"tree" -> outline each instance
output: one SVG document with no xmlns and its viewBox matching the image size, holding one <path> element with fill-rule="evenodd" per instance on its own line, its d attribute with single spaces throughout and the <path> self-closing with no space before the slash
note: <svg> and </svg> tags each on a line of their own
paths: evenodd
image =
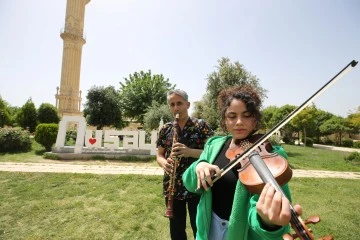
<svg viewBox="0 0 360 240">
<path fill-rule="evenodd" d="M 156 131 L 159 127 L 159 124 L 162 118 L 164 124 L 165 123 L 171 121 L 173 121 L 173 117 L 167 104 L 160 104 L 154 101 L 152 105 L 148 108 L 146 113 L 144 115 L 144 128 L 148 131 L 150 131 L 156 129 Z"/>
<path fill-rule="evenodd" d="M 319 128 L 322 133 L 327 135 L 334 134 L 335 134 L 335 136 L 336 144 L 341 147 L 343 134 L 349 130 L 348 127 L 346 127 L 345 119 L 339 116 L 333 116 L 332 118 L 324 122 Z"/>
<path fill-rule="evenodd" d="M 328 120 L 334 116 L 334 114 L 318 109 L 317 108 L 314 119 L 316 127 L 314 131 L 314 135 L 318 143 L 319 141 L 320 143 L 320 137 L 323 135 L 319 128 L 324 122 Z"/>
<path fill-rule="evenodd" d="M 9 107 L 9 105 L 6 101 L 2 99 L 1 95 L 0 97 L 0 127 L 4 127 L 5 125 L 9 125 L 11 122 L 11 115 Z"/>
<path fill-rule="evenodd" d="M 272 116 L 267 125 L 271 128 L 270 129 L 274 127 L 283 120 L 292 112 L 296 109 L 296 106 L 292 105 L 286 104 L 277 109 L 274 109 L 275 111 Z M 287 143 L 293 142 L 293 132 L 298 131 L 292 124 L 291 121 L 284 126 L 280 129 L 281 134 L 283 137 L 283 141 Z"/>
<path fill-rule="evenodd" d="M 30 132 L 34 132 L 37 125 L 37 112 L 34 103 L 33 103 L 31 98 L 29 98 L 29 99 L 21 108 L 16 117 L 16 122 L 24 129 L 29 129 Z"/>
<path fill-rule="evenodd" d="M 207 122 L 214 129 L 219 126 L 219 122 L 217 104 L 217 97 L 221 90 L 230 86 L 246 84 L 250 84 L 256 89 L 258 90 L 259 94 L 262 99 L 266 98 L 266 90 L 261 87 L 259 83 L 259 79 L 254 75 L 245 69 L 245 67 L 238 62 L 231 63 L 229 58 L 222 57 L 224 58 L 219 59 L 218 62 L 217 70 L 207 75 L 207 79 L 208 83 L 207 84 L 206 92 L 202 100 L 204 108 L 203 107 L 204 112 L 200 114 L 202 114 Z"/>
<path fill-rule="evenodd" d="M 126 117 L 137 120 L 140 124 L 144 122 L 144 115 L 149 107 L 151 106 L 154 101 L 160 104 L 166 104 L 167 100 L 166 97 L 166 93 L 170 90 L 174 90 L 176 85 L 171 85 L 168 79 L 165 79 L 162 74 L 158 74 L 152 75 L 150 70 L 147 72 L 140 71 L 139 73 L 130 74 L 129 78 L 125 78 L 125 83 L 120 82 L 120 89 L 119 91 L 125 118 Z"/>
<path fill-rule="evenodd" d="M 21 109 L 20 107 L 14 106 L 10 106 L 10 104 L 8 108 L 10 116 L 10 120 L 9 125 L 17 127 L 18 125 L 16 121 L 16 118 Z"/>
<path fill-rule="evenodd" d="M 39 123 L 59 123 L 60 119 L 57 108 L 51 104 L 47 103 L 42 103 L 39 108 L 37 112 L 38 116 L 38 119 Z"/>
<path fill-rule="evenodd" d="M 279 107 L 275 106 L 269 106 L 265 108 L 261 111 L 262 116 L 261 123 L 261 127 L 266 130 L 271 130 L 273 126 L 273 122 L 272 119 L 275 113 L 275 112 L 279 110 Z"/>
<path fill-rule="evenodd" d="M 199 119 L 203 118 L 204 108 L 204 102 L 202 101 L 197 101 L 195 102 L 194 103 L 194 108 L 193 106 L 194 112 L 193 110 L 192 117 L 194 117 Z"/>
<path fill-rule="evenodd" d="M 316 113 L 316 109 L 315 105 L 311 105 L 313 106 L 308 106 L 306 107 L 294 117 L 291 121 L 292 125 L 297 129 L 301 129 L 303 133 L 304 145 L 305 146 L 307 146 L 306 140 L 307 142 L 307 133 L 309 130 L 310 129 L 314 129 L 316 128 L 315 123 L 316 125 L 315 119 Z M 299 137 L 299 141 L 300 143 L 300 139 Z"/>
<path fill-rule="evenodd" d="M 91 125 L 96 126 L 98 130 L 102 129 L 105 126 L 113 126 L 119 128 L 125 127 L 125 123 L 122 119 L 122 111 L 118 94 L 113 86 L 104 87 L 100 87 L 92 86 L 88 92 L 87 96 L 87 100 L 84 106 L 83 113 L 87 120 L 87 123 Z"/>
<path fill-rule="evenodd" d="M 350 132 L 354 134 L 358 134 L 360 131 L 360 106 L 357 111 L 357 112 L 349 114 L 346 119 L 346 122 L 349 128 L 350 128 Z"/>
<path fill-rule="evenodd" d="M 202 100 L 197 102 L 197 108 L 196 113 L 198 116 L 202 116 L 203 119 L 205 119 L 212 129 L 217 130 L 215 129 L 220 129 L 219 126 L 219 119 L 218 110 L 216 106 L 212 106 L 211 104 L 212 100 L 210 96 L 210 94 L 206 93 L 205 94 L 202 99 Z"/>
</svg>

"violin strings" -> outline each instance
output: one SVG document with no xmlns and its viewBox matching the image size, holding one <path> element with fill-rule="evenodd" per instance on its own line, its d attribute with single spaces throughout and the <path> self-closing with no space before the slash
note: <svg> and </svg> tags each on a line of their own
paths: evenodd
<svg viewBox="0 0 360 240">
<path fill-rule="evenodd" d="M 298 237 L 300 237 L 304 240 L 310 240 L 312 239 L 308 236 L 307 232 L 303 226 L 303 225 L 299 220 L 295 210 L 294 209 L 290 203 L 291 215 L 291 220 L 294 226 L 297 230 L 301 236 Z M 244 151 L 251 147 L 253 145 L 246 139 L 244 140 L 243 140 L 239 143 L 240 147 L 242 147 Z M 250 164 L 250 162 L 247 163 Z"/>
<path fill-rule="evenodd" d="M 291 216 L 291 222 L 293 225 L 298 231 L 298 233 L 302 236 L 298 236 L 302 239 L 307 240 L 311 240 L 311 239 L 307 233 L 301 222 L 299 221 L 298 216 L 295 211 L 293 207 L 290 204 Z"/>
</svg>

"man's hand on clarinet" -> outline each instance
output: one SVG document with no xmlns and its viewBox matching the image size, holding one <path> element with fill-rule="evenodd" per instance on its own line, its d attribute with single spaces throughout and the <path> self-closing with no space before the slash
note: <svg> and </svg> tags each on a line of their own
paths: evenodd
<svg viewBox="0 0 360 240">
<path fill-rule="evenodd" d="M 173 167 L 173 160 L 171 158 L 167 158 L 166 161 L 163 162 L 162 166 L 163 170 L 167 173 L 166 174 L 170 175 L 172 173 Z"/>
<path fill-rule="evenodd" d="M 181 143 L 178 142 L 174 144 L 172 148 L 173 154 L 175 156 L 179 158 L 186 157 L 191 157 L 192 155 L 191 150 L 192 152 L 192 149 Z"/>
</svg>

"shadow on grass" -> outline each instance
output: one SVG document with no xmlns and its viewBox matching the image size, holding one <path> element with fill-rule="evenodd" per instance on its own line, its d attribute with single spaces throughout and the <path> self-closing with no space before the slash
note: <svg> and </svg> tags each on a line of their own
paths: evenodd
<svg viewBox="0 0 360 240">
<path fill-rule="evenodd" d="M 38 149 L 34 151 L 35 155 L 40 156 L 41 156 L 47 151 L 44 149 Z"/>
<path fill-rule="evenodd" d="M 286 152 L 289 158 L 290 157 L 294 157 L 304 155 L 304 154 L 297 153 L 291 152 Z"/>
<path fill-rule="evenodd" d="M 91 158 L 93 160 L 107 161 L 114 162 L 137 162 L 144 163 L 151 162 L 156 160 L 156 157 L 154 156 L 139 157 L 135 156 L 130 156 L 132 155 L 126 156 L 110 158 L 106 158 L 105 156 L 96 156 L 96 155 Z"/>
<path fill-rule="evenodd" d="M 300 156 L 304 155 L 300 153 L 288 152 L 287 152 L 288 157 L 291 158 L 299 156 Z M 297 167 L 296 167 L 292 164 L 289 162 L 288 163 L 290 168 L 293 169 L 297 169 Z"/>
<path fill-rule="evenodd" d="M 290 169 L 297 169 L 295 166 L 290 163 L 289 164 Z"/>
<path fill-rule="evenodd" d="M 0 156 L 11 155 L 25 154 L 30 152 L 32 151 L 22 151 L 20 150 L 18 151 L 4 152 L 0 152 Z"/>
</svg>

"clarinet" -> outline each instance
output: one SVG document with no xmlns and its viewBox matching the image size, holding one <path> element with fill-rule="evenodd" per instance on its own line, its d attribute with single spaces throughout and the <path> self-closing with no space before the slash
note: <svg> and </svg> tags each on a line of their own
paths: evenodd
<svg viewBox="0 0 360 240">
<path fill-rule="evenodd" d="M 168 176 L 170 176 L 168 190 L 167 188 L 168 196 L 167 207 L 164 216 L 168 218 L 172 218 L 174 217 L 173 212 L 173 200 L 175 189 L 176 172 L 179 160 L 180 160 L 177 156 L 173 156 L 171 153 L 171 157 L 173 161 L 172 167 L 173 167 L 171 174 Z M 173 126 L 173 138 L 172 145 L 173 145 L 178 142 L 179 114 L 176 114 L 175 119 Z"/>
</svg>

